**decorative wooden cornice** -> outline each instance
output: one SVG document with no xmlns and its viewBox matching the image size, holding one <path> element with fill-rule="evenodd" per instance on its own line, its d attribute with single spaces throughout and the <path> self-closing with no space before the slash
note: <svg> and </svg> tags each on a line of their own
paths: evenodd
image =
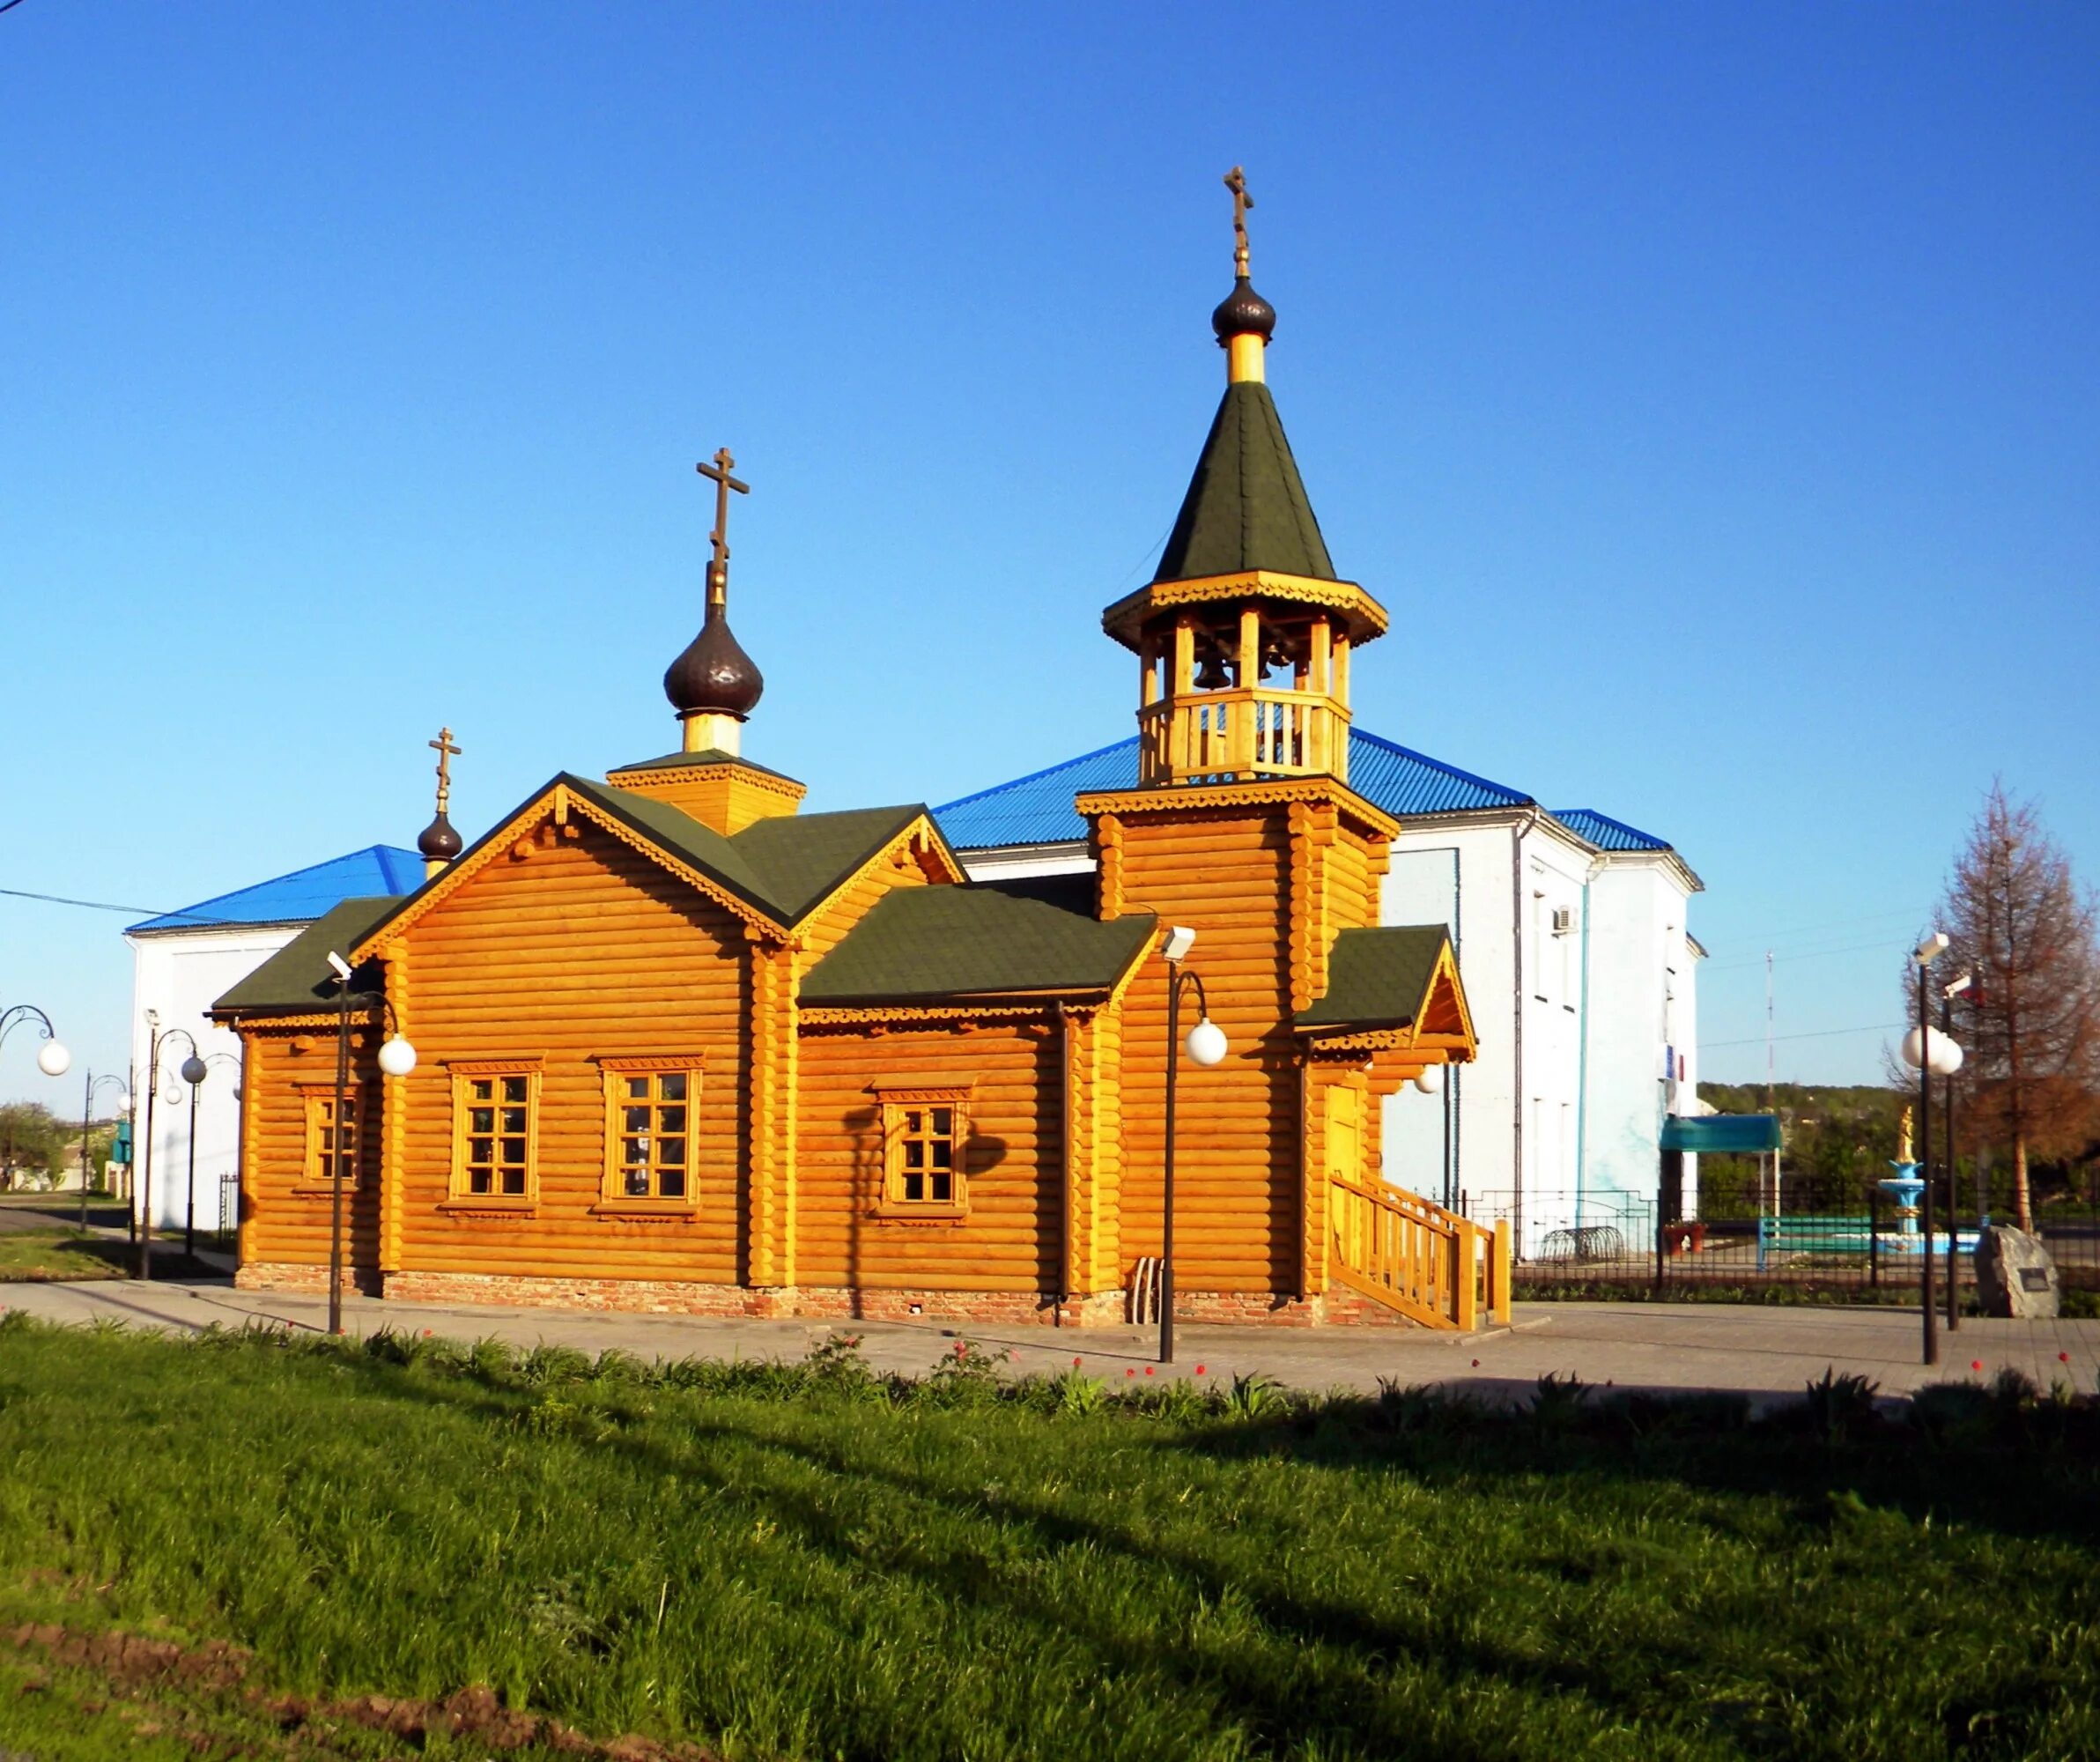
<svg viewBox="0 0 2100 1762">
<path fill-rule="evenodd" d="M 648 1073 L 705 1069 L 706 1055 L 702 1051 L 676 1053 L 594 1055 L 590 1060 L 603 1070 L 615 1073 Z"/>
<path fill-rule="evenodd" d="M 575 821 L 584 822 L 644 856 L 766 937 L 785 938 L 787 928 L 693 865 L 684 862 L 558 781 L 485 837 L 471 852 L 455 861 L 347 953 L 353 966 L 373 957 L 389 958 L 415 925 L 498 859 L 531 854 L 533 834 L 545 829 L 549 846 L 563 834 L 575 836 Z"/>
<path fill-rule="evenodd" d="M 855 1029 L 880 1033 L 891 1029 L 928 1030 L 1007 1023 L 1018 1025 L 1054 1024 L 1059 1001 L 1065 1003 L 1075 1018 L 1087 1019 L 1107 1000 L 1098 992 L 1076 1003 L 1068 997 L 1027 1003 L 1003 1001 L 977 1004 L 944 1000 L 920 1007 L 895 1005 L 859 1008 L 804 1006 L 798 1012 L 797 1027 L 810 1031 L 848 1031 Z"/>
<path fill-rule="evenodd" d="M 1390 840 L 1400 833 L 1399 822 L 1346 785 L 1326 774 L 1217 784 L 1190 784 L 1078 795 L 1075 808 L 1083 818 L 1220 810 L 1302 802 L 1329 803 L 1371 835 Z"/>
<path fill-rule="evenodd" d="M 1389 617 L 1380 603 L 1358 584 L 1261 570 L 1150 584 L 1107 607 L 1101 615 L 1104 632 L 1135 653 L 1141 649 L 1144 625 L 1162 613 L 1181 607 L 1257 600 L 1321 608 L 1342 613 L 1351 641 L 1361 643 L 1374 640 L 1387 631 Z"/>
</svg>

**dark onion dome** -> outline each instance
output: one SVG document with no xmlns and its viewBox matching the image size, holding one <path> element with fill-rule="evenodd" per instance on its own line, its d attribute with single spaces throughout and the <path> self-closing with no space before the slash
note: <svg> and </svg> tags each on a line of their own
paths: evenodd
<svg viewBox="0 0 2100 1762">
<path fill-rule="evenodd" d="M 710 603 L 702 630 L 667 671 L 663 682 L 668 699 L 681 716 L 706 713 L 729 714 L 741 718 L 748 716 L 759 700 L 765 687 L 762 674 L 731 633 L 721 605 Z"/>
<path fill-rule="evenodd" d="M 449 861 L 458 856 L 463 849 L 463 840 L 440 810 L 433 821 L 418 838 L 418 849 L 424 857 L 435 861 Z"/>
<path fill-rule="evenodd" d="M 1253 290 L 1246 276 L 1238 277 L 1233 291 L 1216 307 L 1212 315 L 1213 327 L 1221 344 L 1233 336 L 1249 334 L 1258 336 L 1266 343 L 1273 335 L 1276 316 L 1274 307 Z"/>
</svg>

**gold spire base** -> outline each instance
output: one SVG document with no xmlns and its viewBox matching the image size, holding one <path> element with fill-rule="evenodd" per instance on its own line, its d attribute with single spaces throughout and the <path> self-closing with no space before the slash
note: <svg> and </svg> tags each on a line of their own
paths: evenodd
<svg viewBox="0 0 2100 1762">
<path fill-rule="evenodd" d="M 1226 342 L 1228 383 L 1265 382 L 1265 340 L 1257 335 L 1246 333 L 1231 337 Z"/>
<path fill-rule="evenodd" d="M 742 719 L 730 714 L 716 712 L 698 712 L 682 717 L 683 735 L 682 749 L 688 752 L 715 751 L 732 755 L 740 755 Z"/>
</svg>

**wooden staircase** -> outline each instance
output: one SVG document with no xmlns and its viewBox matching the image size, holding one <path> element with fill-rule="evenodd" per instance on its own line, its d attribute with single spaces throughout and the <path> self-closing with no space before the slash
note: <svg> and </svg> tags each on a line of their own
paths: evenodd
<svg viewBox="0 0 2100 1762">
<path fill-rule="evenodd" d="M 1425 1326 L 1449 1330 L 1472 1330 L 1485 1320 L 1506 1326 L 1510 1318 L 1511 1236 L 1507 1221 L 1498 1221 L 1490 1231 L 1417 1196 L 1388 1186 L 1335 1177 L 1330 1180 L 1329 1216 L 1334 1244 L 1331 1274 L 1341 1284 Z"/>
</svg>

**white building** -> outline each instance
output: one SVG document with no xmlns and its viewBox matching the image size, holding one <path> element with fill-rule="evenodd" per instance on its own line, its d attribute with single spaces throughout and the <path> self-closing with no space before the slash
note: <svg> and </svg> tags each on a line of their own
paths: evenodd
<svg viewBox="0 0 2100 1762">
<path fill-rule="evenodd" d="M 1357 729 L 1351 731 L 1349 785 L 1402 824 L 1381 897 L 1384 922 L 1449 925 L 1480 1042 L 1475 1062 L 1454 1068 L 1441 1095 L 1406 1091 L 1386 1100 L 1386 1179 L 1480 1218 L 1511 1218 L 1525 1256 L 1556 1251 L 1555 1231 L 1653 1221 L 1665 1117 L 1696 1111 L 1697 945 L 1687 927 L 1689 900 L 1704 885 L 1666 841 L 1590 810 L 1546 811 L 1530 797 Z M 939 821 L 974 878 L 1089 887 L 1093 868 L 1075 795 L 1135 786 L 1139 741 L 1135 737 L 939 808 Z M 1696 1206 L 1696 1159 L 1687 1157 L 1685 1205 Z"/>
<path fill-rule="evenodd" d="M 233 1033 L 209 1023 L 204 1013 L 216 999 L 345 897 L 404 894 L 423 881 L 424 862 L 414 851 L 375 845 L 130 927 L 123 933 L 134 954 L 134 991 L 130 1037 L 137 1141 L 132 1178 L 133 1210 L 144 1216 L 148 1176 L 156 1231 L 181 1231 L 189 1218 L 193 1191 L 196 1229 L 203 1233 L 221 1228 L 221 1179 L 236 1173 L 239 1138 L 240 1043 Z M 152 1100 L 150 1148 L 146 1075 L 156 1018 L 160 1036 L 159 1087 Z M 192 1048 L 207 1061 L 207 1077 L 194 1097 L 179 1073 Z"/>
</svg>

